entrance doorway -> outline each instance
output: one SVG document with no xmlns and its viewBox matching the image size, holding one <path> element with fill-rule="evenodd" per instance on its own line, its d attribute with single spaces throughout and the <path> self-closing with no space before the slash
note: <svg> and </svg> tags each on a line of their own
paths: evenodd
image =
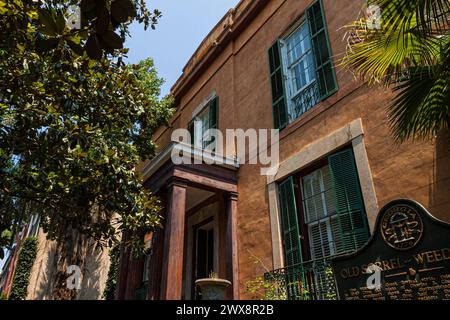
<svg viewBox="0 0 450 320">
<path fill-rule="evenodd" d="M 186 275 L 184 289 L 185 299 L 200 299 L 200 293 L 195 285 L 195 280 L 203 278 L 209 278 L 212 273 L 218 273 L 219 267 L 219 233 L 218 214 L 219 208 L 217 202 L 204 207 L 188 218 L 187 228 L 188 234 L 187 240 Z"/>
<path fill-rule="evenodd" d="M 193 290 L 192 295 L 196 299 L 200 299 L 201 294 L 197 288 L 195 288 L 195 280 L 205 278 L 207 278 L 214 272 L 215 238 L 214 221 L 212 220 L 201 225 L 195 227 L 194 236 L 195 236 L 194 257 L 193 267 L 194 274 L 192 286 Z"/>
<path fill-rule="evenodd" d="M 214 270 L 214 226 L 213 221 L 197 228 L 195 234 L 196 239 L 195 240 L 196 245 L 195 250 L 195 279 L 208 278 Z"/>
</svg>

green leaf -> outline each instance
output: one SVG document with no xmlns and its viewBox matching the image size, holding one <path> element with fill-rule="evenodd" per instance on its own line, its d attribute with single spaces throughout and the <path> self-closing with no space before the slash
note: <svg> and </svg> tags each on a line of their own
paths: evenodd
<svg viewBox="0 0 450 320">
<path fill-rule="evenodd" d="M 83 49 L 80 44 L 78 44 L 74 42 L 71 40 L 67 40 L 67 43 L 70 48 L 78 55 L 81 56 L 83 53 Z"/>
<path fill-rule="evenodd" d="M 42 53 L 47 52 L 54 49 L 58 46 L 59 42 L 59 39 L 57 38 L 49 38 L 51 39 L 42 40 L 38 41 L 37 46 L 37 50 Z"/>
<path fill-rule="evenodd" d="M 96 0 L 82 0 L 80 5 L 81 11 L 86 13 L 87 12 L 93 11 L 96 7 Z"/>
<path fill-rule="evenodd" d="M 87 53 L 90 58 L 96 60 L 100 60 L 102 57 L 102 48 L 101 48 L 96 34 L 92 34 L 89 38 L 87 42 L 86 41 L 85 49 Z"/>
<path fill-rule="evenodd" d="M 96 29 L 97 34 L 103 35 L 108 29 L 110 25 L 110 14 L 107 8 L 105 8 L 107 7 L 103 8 L 101 12 L 97 18 Z"/>
<path fill-rule="evenodd" d="M 113 31 L 111 30 L 107 30 L 102 36 L 101 34 L 101 38 L 106 46 L 105 50 L 106 49 L 119 49 L 123 48 L 123 39 Z"/>
<path fill-rule="evenodd" d="M 135 16 L 135 9 L 133 3 L 129 0 L 114 0 L 111 4 L 111 13 L 113 17 L 117 22 L 122 23 L 127 22 L 130 18 Z"/>
<path fill-rule="evenodd" d="M 40 8 L 38 11 L 39 16 L 39 20 L 41 23 L 42 31 L 43 31 L 48 35 L 56 35 L 57 33 L 57 26 L 55 21 L 52 15 L 48 10 Z"/>
<path fill-rule="evenodd" d="M 66 23 L 64 15 L 62 13 L 58 13 L 57 17 L 56 18 L 56 32 L 59 34 L 63 34 L 66 26 Z"/>
</svg>

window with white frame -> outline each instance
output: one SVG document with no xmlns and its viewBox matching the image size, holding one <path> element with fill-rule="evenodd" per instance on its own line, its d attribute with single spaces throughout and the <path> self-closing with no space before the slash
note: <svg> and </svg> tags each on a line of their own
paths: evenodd
<svg viewBox="0 0 450 320">
<path fill-rule="evenodd" d="M 195 117 L 195 120 L 197 125 L 194 125 L 194 145 L 203 149 L 207 147 L 210 141 L 209 136 L 208 138 L 207 132 L 210 128 L 210 121 L 209 119 L 210 113 L 208 108 L 205 108 L 200 114 Z"/>
<path fill-rule="evenodd" d="M 325 166 L 301 178 L 301 185 L 304 216 L 304 222 L 308 229 L 310 250 L 312 260 L 315 260 L 335 255 L 341 246 L 341 241 L 334 197 L 334 193 L 332 179 L 330 173 L 329 167 Z"/>
<path fill-rule="evenodd" d="M 282 130 L 321 101 L 327 98 L 336 92 L 338 88 L 328 34 L 324 8 L 320 0 L 314 2 L 307 8 L 297 24 L 285 33 L 281 38 L 276 40 L 268 50 L 270 83 L 274 124 L 274 128 Z"/>
<path fill-rule="evenodd" d="M 207 149 L 213 151 L 215 150 L 215 137 L 211 134 L 210 129 L 217 129 L 218 115 L 218 98 L 214 97 L 207 101 L 206 105 L 195 115 L 189 125 L 189 129 L 191 136 L 191 142 L 195 147 L 203 149 Z"/>
<path fill-rule="evenodd" d="M 357 169 L 352 148 L 346 148 L 340 151 L 333 153 L 299 173 L 288 177 L 278 184 L 280 211 L 283 235 L 286 271 L 291 279 L 310 279 L 303 284 L 308 292 L 315 292 L 315 299 L 328 299 L 330 293 L 335 292 L 333 274 L 329 272 L 330 262 L 330 257 L 353 252 L 363 246 L 369 238 L 370 234 Z M 295 297 L 299 296 L 298 291 L 287 287 L 289 295 Z"/>
<path fill-rule="evenodd" d="M 296 119 L 302 114 L 307 111 L 319 102 L 319 92 L 316 80 L 316 69 L 313 52 L 309 25 L 307 21 L 304 21 L 291 33 L 282 41 L 283 69 L 284 67 L 287 101 L 289 123 Z"/>
</svg>

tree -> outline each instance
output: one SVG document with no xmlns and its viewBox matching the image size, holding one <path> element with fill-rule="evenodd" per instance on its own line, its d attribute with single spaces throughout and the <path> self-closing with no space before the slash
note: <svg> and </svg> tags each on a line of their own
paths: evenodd
<svg viewBox="0 0 450 320">
<path fill-rule="evenodd" d="M 127 66 L 123 61 L 127 51 L 123 46 L 128 26 L 134 19 L 152 28 L 160 15 L 159 11 L 149 12 L 144 1 L 118 0 L 81 0 L 82 23 L 80 29 L 71 30 L 65 23 L 67 8 L 78 1 L 50 1 L 0 0 L 0 196 L 2 213 L 7 211 L 5 206 L 21 201 L 33 208 L 39 207 L 41 224 L 49 239 L 57 240 L 60 245 L 55 284 L 55 296 L 61 298 L 73 298 L 73 293 L 64 292 L 65 266 L 73 263 L 83 267 L 82 250 L 91 238 L 100 246 L 112 246 L 118 242 L 120 233 L 126 229 L 131 235 L 129 242 L 136 254 L 143 250 L 143 241 L 137 234 L 160 226 L 159 200 L 142 187 L 141 178 L 134 169 L 138 162 L 152 157 L 156 149 L 151 136 L 159 126 L 166 123 L 172 111 L 170 98 L 159 99 L 161 82 L 151 60 L 146 60 L 137 65 Z M 13 210 L 0 217 L 0 235 L 13 222 L 18 220 L 19 210 Z M 14 170 L 9 169 L 12 162 Z"/>
<path fill-rule="evenodd" d="M 359 19 L 350 25 L 349 48 L 343 64 L 351 67 L 356 73 L 371 83 L 380 83 L 386 86 L 392 86 L 395 96 L 388 110 L 389 117 L 392 124 L 395 138 L 401 142 L 411 138 L 426 139 L 435 136 L 441 128 L 450 127 L 450 21 L 450 2 L 446 0 L 369 0 L 367 5 L 380 9 L 379 21 L 374 24 L 372 18 L 366 17 Z"/>
</svg>

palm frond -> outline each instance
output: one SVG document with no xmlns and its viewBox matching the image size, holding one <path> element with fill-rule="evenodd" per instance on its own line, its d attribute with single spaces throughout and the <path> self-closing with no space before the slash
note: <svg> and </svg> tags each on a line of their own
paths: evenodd
<svg viewBox="0 0 450 320">
<path fill-rule="evenodd" d="M 384 26 L 380 29 L 373 29 L 367 28 L 368 21 L 363 18 L 347 26 L 352 32 L 348 39 L 349 45 L 346 56 L 341 60 L 341 65 L 349 67 L 358 74 L 370 82 L 381 82 L 385 84 L 389 84 L 393 81 L 402 76 L 402 70 L 406 67 L 422 65 L 431 66 L 436 64 L 439 58 L 440 50 L 440 40 L 433 37 L 422 37 L 415 33 L 409 32 L 405 34 L 403 30 L 393 30 Z M 415 26 L 415 19 L 410 22 L 410 27 Z"/>
<path fill-rule="evenodd" d="M 434 137 L 442 127 L 448 126 L 450 111 L 450 73 L 448 68 L 441 68 L 431 73 L 429 68 L 421 67 L 417 67 L 408 69 L 408 74 L 405 81 L 398 84 L 393 90 L 397 94 L 389 108 L 389 115 L 393 128 L 395 138 L 399 141 L 403 141 L 413 138 L 426 139 Z"/>
<path fill-rule="evenodd" d="M 415 138 L 424 139 L 434 137 L 442 127 L 450 127 L 450 0 L 369 0 L 368 5 L 377 5 L 381 10 L 381 22 L 378 29 L 370 27 L 371 20 L 365 18 L 359 19 L 348 26 L 350 35 L 347 39 L 349 43 L 347 53 L 341 64 L 349 67 L 355 72 L 370 82 L 380 82 L 387 86 L 392 86 L 393 90 L 396 95 L 388 109 L 389 115 L 395 138 L 400 141 Z"/>
<path fill-rule="evenodd" d="M 382 9 L 382 23 L 387 28 L 407 31 L 411 20 L 416 20 L 415 26 L 413 27 L 415 31 L 424 35 L 442 34 L 449 31 L 450 23 L 450 1 L 446 0 L 369 0 L 368 3 L 372 5 L 376 5 Z"/>
</svg>

